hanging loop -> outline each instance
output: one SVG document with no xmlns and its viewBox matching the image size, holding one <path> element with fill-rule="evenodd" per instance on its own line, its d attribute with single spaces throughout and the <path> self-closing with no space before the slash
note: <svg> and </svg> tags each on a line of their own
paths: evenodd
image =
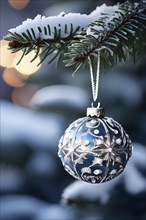
<svg viewBox="0 0 146 220">
<path fill-rule="evenodd" d="M 91 107 L 93 108 L 97 107 L 95 108 L 100 108 L 100 102 L 94 101 L 91 103 Z"/>
</svg>

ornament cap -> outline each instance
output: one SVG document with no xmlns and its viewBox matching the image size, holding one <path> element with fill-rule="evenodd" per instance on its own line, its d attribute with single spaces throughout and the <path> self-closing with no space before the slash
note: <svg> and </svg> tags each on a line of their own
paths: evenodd
<svg viewBox="0 0 146 220">
<path fill-rule="evenodd" d="M 100 108 L 89 107 L 88 109 L 87 107 L 87 116 L 88 116 L 95 117 L 93 116 L 100 117 L 104 117 L 104 109 L 100 107 Z"/>
</svg>

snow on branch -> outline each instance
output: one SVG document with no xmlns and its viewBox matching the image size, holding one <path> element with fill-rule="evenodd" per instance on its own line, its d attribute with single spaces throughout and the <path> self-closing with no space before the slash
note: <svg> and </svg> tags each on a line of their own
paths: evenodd
<svg viewBox="0 0 146 220">
<path fill-rule="evenodd" d="M 145 5 L 136 3 L 134 4 L 127 1 L 121 5 L 111 13 L 110 12 L 101 14 L 100 18 L 89 24 L 87 30 L 86 28 L 86 33 L 82 33 L 74 38 L 68 48 L 68 52 L 65 54 L 66 58 L 65 62 L 66 66 L 70 66 L 75 65 L 75 72 L 79 70 L 84 64 L 88 59 L 86 58 L 90 57 L 93 63 L 97 63 L 96 60 L 97 60 L 98 52 L 100 49 L 101 61 L 102 70 L 106 71 L 109 66 L 110 68 L 115 64 L 122 61 L 126 61 L 132 55 L 134 63 L 139 57 L 139 54 L 143 55 L 145 53 L 146 49 L 145 31 L 146 27 L 144 23 L 146 19 L 145 13 L 141 13 L 145 10 Z"/>
<path fill-rule="evenodd" d="M 33 62 L 40 54 L 40 49 L 43 47 L 41 55 L 41 61 L 38 65 L 48 57 L 51 57 L 50 63 L 57 58 L 60 60 L 65 57 L 64 61 L 66 66 L 75 65 L 75 71 L 83 67 L 89 56 L 94 59 L 97 59 L 97 54 L 98 50 L 102 50 L 101 55 L 101 67 L 105 68 L 112 67 L 116 62 L 126 61 L 129 54 L 133 54 L 134 60 L 136 56 L 135 51 L 139 55 L 145 50 L 146 44 L 145 39 L 144 41 L 145 27 L 144 22 L 146 18 L 143 12 L 145 3 L 133 3 L 126 1 L 125 3 L 112 6 L 108 6 L 105 4 L 99 6 L 92 12 L 88 16 L 87 14 L 73 13 L 66 14 L 63 12 L 56 16 L 45 17 L 45 16 L 38 15 L 33 19 L 29 18 L 20 25 L 15 28 L 10 29 L 4 39 L 10 42 L 8 45 L 12 52 L 17 52 L 20 50 L 24 51 L 18 63 L 19 64 L 25 55 L 29 54 L 33 50 L 35 51 L 35 55 L 30 62 Z"/>
<path fill-rule="evenodd" d="M 29 35 L 28 39 L 30 35 L 31 40 L 35 40 L 40 38 L 45 40 L 48 39 L 53 39 L 57 37 L 61 38 L 65 38 L 69 36 L 74 33 L 78 33 L 87 28 L 88 24 L 96 20 L 100 17 L 103 12 L 112 14 L 118 7 L 117 5 L 112 7 L 113 6 L 106 6 L 106 4 L 102 4 L 104 5 L 99 6 L 90 14 L 89 15 L 77 13 L 72 13 L 66 14 L 63 12 L 56 16 L 45 17 L 45 16 L 38 15 L 33 19 L 29 18 L 20 25 L 15 28 L 13 28 L 8 31 L 10 33 L 5 37 L 9 37 L 13 36 L 12 34 L 27 35 L 25 36 Z"/>
</svg>

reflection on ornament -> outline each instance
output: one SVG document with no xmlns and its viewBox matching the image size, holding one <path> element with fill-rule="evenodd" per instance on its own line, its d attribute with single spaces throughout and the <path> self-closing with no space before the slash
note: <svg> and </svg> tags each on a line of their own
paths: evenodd
<svg viewBox="0 0 146 220">
<path fill-rule="evenodd" d="M 74 177 L 90 183 L 100 183 L 108 181 L 114 178 L 122 173 L 132 153 L 132 148 L 131 141 L 129 137 L 126 133 L 121 125 L 113 119 L 108 117 L 104 117 L 103 110 L 102 108 L 87 108 L 87 116 L 82 118 L 78 119 L 69 126 L 66 130 L 64 134 L 61 138 L 59 144 L 59 149 L 58 154 L 63 164 L 66 171 L 67 171 Z"/>
</svg>

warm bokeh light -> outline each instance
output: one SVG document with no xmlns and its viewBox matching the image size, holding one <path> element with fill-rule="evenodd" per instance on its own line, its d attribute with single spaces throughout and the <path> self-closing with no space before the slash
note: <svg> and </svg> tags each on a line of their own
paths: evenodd
<svg viewBox="0 0 146 220">
<path fill-rule="evenodd" d="M 2 76 L 4 81 L 9 85 L 13 87 L 20 87 L 24 85 L 25 84 L 25 80 L 29 77 L 27 75 L 23 75 L 16 70 L 15 68 L 11 67 L 6 69 L 5 69 Z"/>
<path fill-rule="evenodd" d="M 2 40 L 0 42 L 0 65 L 4 67 L 7 67 L 11 65 L 16 54 L 10 52 L 12 51 L 8 50 L 8 41 Z"/>
<path fill-rule="evenodd" d="M 30 0 L 8 0 L 9 4 L 14 8 L 19 10 L 23 9 L 29 4 Z"/>
<path fill-rule="evenodd" d="M 23 74 L 30 75 L 34 73 L 38 70 L 39 70 L 41 65 L 37 66 L 40 61 L 40 58 L 38 57 L 32 62 L 30 62 L 33 58 L 35 56 L 35 52 L 33 51 L 28 54 L 29 55 L 24 56 L 22 60 L 18 66 L 17 64 L 21 56 L 19 55 L 21 54 L 16 55 L 16 56 L 13 61 L 13 65 L 17 70 L 18 71 L 22 73 Z"/>
<path fill-rule="evenodd" d="M 12 94 L 12 99 L 13 103 L 17 104 L 17 105 L 25 107 L 29 106 L 30 101 L 33 95 L 38 91 L 39 87 L 40 86 L 29 84 L 25 84 L 23 87 L 19 88 L 15 88 Z"/>
</svg>

